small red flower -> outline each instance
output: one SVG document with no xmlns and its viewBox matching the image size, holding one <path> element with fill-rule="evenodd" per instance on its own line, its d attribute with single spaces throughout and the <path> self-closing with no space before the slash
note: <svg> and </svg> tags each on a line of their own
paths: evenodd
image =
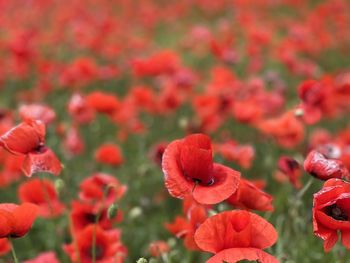
<svg viewBox="0 0 350 263">
<path fill-rule="evenodd" d="M 108 174 L 102 173 L 96 173 L 81 182 L 80 187 L 79 198 L 84 201 L 91 202 L 102 202 L 106 205 L 109 205 L 121 199 L 127 190 L 127 186 L 123 185 L 114 177 Z"/>
<path fill-rule="evenodd" d="M 57 258 L 55 253 L 53 252 L 45 252 L 40 254 L 36 258 L 29 260 L 23 262 L 25 263 L 59 263 L 59 260 Z"/>
<path fill-rule="evenodd" d="M 23 163 L 22 169 L 26 176 L 30 177 L 33 173 L 42 172 L 48 172 L 57 175 L 61 172 L 62 166 L 55 154 L 51 149 L 45 146 L 45 134 L 46 132 L 44 123 L 40 121 L 27 120 L 16 126 L 4 134 L 0 138 L 0 146 L 4 147 L 8 151 L 13 154 L 20 155 L 27 155 Z"/>
<path fill-rule="evenodd" d="M 47 218 L 58 216 L 62 214 L 64 209 L 64 205 L 59 201 L 56 191 L 53 184 L 49 180 L 36 178 L 23 182 L 18 189 L 18 195 L 21 202 L 27 202 L 32 203 L 37 205 L 39 209 L 37 215 L 42 217 Z"/>
<path fill-rule="evenodd" d="M 218 203 L 226 199 L 236 191 L 238 186 L 240 173 L 228 167 L 213 162 L 212 155 L 212 148 L 210 138 L 203 134 L 193 134 L 181 140 L 176 140 L 169 144 L 165 151 L 163 156 L 162 167 L 165 177 L 165 184 L 170 194 L 175 197 L 182 198 L 191 193 L 196 201 L 203 204 L 213 204 Z"/>
<path fill-rule="evenodd" d="M 0 238 L 10 237 L 15 238 L 22 237 L 28 232 L 37 216 L 38 208 L 36 205 L 30 203 L 26 203 L 19 205 L 8 203 L 0 204 Z"/>
<path fill-rule="evenodd" d="M 304 168 L 306 172 L 317 178 L 321 180 L 327 180 L 333 178 L 349 178 L 349 172 L 343 163 L 339 160 L 326 158 L 323 154 L 313 149 L 308 155 L 304 162 Z"/>
<path fill-rule="evenodd" d="M 287 156 L 281 156 L 278 161 L 278 168 L 281 173 L 283 173 L 283 175 L 287 176 L 292 185 L 296 188 L 300 188 L 301 186 L 300 180 L 299 180 L 302 175 L 301 171 L 301 167 L 299 163 L 295 160 L 294 159 Z"/>
<path fill-rule="evenodd" d="M 340 179 L 330 179 L 324 183 L 323 188 L 318 192 L 314 194 L 313 209 L 313 220 L 314 234 L 324 240 L 324 248 L 326 252 L 330 251 L 338 240 L 338 230 L 341 234 L 342 244 L 348 249 L 350 249 L 350 184 Z"/>
<path fill-rule="evenodd" d="M 169 245 L 164 241 L 160 240 L 158 241 L 157 241 L 150 243 L 149 248 L 149 253 L 154 257 L 158 257 L 165 253 L 167 253 L 170 249 Z"/>
<path fill-rule="evenodd" d="M 93 225 L 89 225 L 82 231 L 78 233 L 75 237 L 75 245 L 74 243 L 64 246 L 64 250 L 71 258 L 72 262 L 91 263 L 92 261 L 92 253 L 93 237 L 95 233 L 95 240 L 96 262 L 103 263 L 101 262 L 112 263 L 122 263 L 124 258 L 126 257 L 127 251 L 126 247 L 123 246 L 120 240 L 120 231 L 116 230 L 104 231 L 101 227 Z"/>
<path fill-rule="evenodd" d="M 110 143 L 106 143 L 106 144 L 101 145 L 97 150 L 95 154 L 95 158 L 97 162 L 114 166 L 118 166 L 124 162 L 123 157 L 120 149 L 118 145 Z"/>
<path fill-rule="evenodd" d="M 274 227 L 262 217 L 247 211 L 240 210 L 236 211 L 226 211 L 208 218 L 197 230 L 194 237 L 197 244 L 201 249 L 216 254 L 208 260 L 207 263 L 218 263 L 227 262 L 232 263 L 244 260 L 256 260 L 262 263 L 277 263 L 278 260 L 262 250 L 273 245 L 277 239 L 277 233 Z"/>
</svg>

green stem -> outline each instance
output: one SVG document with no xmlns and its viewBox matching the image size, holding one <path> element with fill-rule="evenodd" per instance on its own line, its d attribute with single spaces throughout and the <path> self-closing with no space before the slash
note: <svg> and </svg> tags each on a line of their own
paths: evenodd
<svg viewBox="0 0 350 263">
<path fill-rule="evenodd" d="M 306 192 L 310 187 L 312 184 L 314 180 L 315 179 L 311 178 L 309 180 L 303 188 L 298 192 L 297 197 L 300 199 Z"/>
<path fill-rule="evenodd" d="M 15 250 L 12 240 L 11 241 L 10 236 L 8 239 L 11 244 L 11 249 L 12 255 L 14 262 L 15 263 L 19 263 Z"/>
<path fill-rule="evenodd" d="M 101 215 L 103 208 L 101 210 L 100 208 L 95 218 L 93 234 L 92 243 L 92 253 L 91 251 L 92 257 L 92 263 L 96 263 L 96 233 L 97 225 Z M 106 197 L 110 188 L 108 185 L 104 190 L 102 199 L 102 203 L 104 203 Z"/>
</svg>

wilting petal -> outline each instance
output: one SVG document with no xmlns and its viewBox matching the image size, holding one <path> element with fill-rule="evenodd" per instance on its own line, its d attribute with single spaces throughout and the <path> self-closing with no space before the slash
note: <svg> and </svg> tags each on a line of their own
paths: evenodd
<svg viewBox="0 0 350 263">
<path fill-rule="evenodd" d="M 50 173 L 54 175 L 59 175 L 62 169 L 62 166 L 60 162 L 54 152 L 49 148 L 44 147 L 46 148 L 43 149 L 39 152 L 33 152 L 29 153 L 23 163 L 22 169 L 26 176 L 30 177 L 35 173 L 42 172 L 46 172 Z"/>
</svg>

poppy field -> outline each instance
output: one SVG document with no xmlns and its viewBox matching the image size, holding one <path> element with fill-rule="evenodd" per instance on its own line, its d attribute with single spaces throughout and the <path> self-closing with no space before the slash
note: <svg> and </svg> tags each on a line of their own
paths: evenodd
<svg viewBox="0 0 350 263">
<path fill-rule="evenodd" d="M 350 1 L 344 0 L 114 0 L 20 0 L 16 1 L 0 0 L 0 262 L 51 263 L 220 263 L 248 262 L 277 263 L 350 262 Z"/>
</svg>

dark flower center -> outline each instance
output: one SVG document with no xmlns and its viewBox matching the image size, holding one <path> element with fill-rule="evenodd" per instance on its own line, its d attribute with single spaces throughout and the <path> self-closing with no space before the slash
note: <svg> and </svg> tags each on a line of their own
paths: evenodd
<svg viewBox="0 0 350 263">
<path fill-rule="evenodd" d="M 91 223 L 95 223 L 97 219 L 97 215 L 92 213 L 89 213 L 85 215 L 85 219 L 89 222 Z"/>
<path fill-rule="evenodd" d="M 326 214 L 333 218 L 333 219 L 342 221 L 346 221 L 348 220 L 348 216 L 346 212 L 344 211 L 339 207 L 335 204 L 332 205 L 326 208 Z"/>
</svg>

